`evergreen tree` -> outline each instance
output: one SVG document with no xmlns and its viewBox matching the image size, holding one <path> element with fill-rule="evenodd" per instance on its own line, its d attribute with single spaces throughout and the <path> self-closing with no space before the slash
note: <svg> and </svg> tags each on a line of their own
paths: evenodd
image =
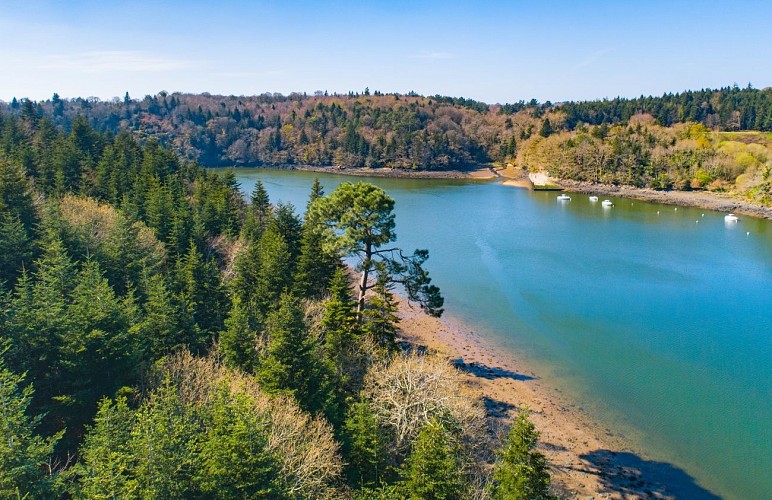
<svg viewBox="0 0 772 500">
<path fill-rule="evenodd" d="M 192 240 L 188 251 L 177 264 L 177 276 L 179 296 L 185 310 L 197 327 L 199 335 L 190 339 L 193 343 L 188 346 L 193 350 L 202 349 L 210 338 L 221 331 L 223 327 L 223 318 L 226 299 L 220 280 L 220 273 L 214 261 L 210 259 L 205 260 Z"/>
<path fill-rule="evenodd" d="M 302 226 L 302 234 L 300 242 L 300 254 L 298 259 L 294 281 L 294 289 L 298 296 L 317 298 L 321 296 L 339 264 L 339 259 L 334 253 L 327 250 L 324 246 L 325 239 L 322 225 L 310 208 L 315 201 L 323 196 L 323 191 L 317 178 L 310 195 L 305 219 Z"/>
<path fill-rule="evenodd" d="M 377 418 L 365 401 L 354 403 L 348 410 L 343 429 L 345 454 L 349 462 L 349 475 L 352 481 L 359 487 L 372 487 L 377 486 L 386 478 L 388 462 L 388 437 L 380 426 Z"/>
<path fill-rule="evenodd" d="M 175 387 L 168 379 L 136 413 L 136 425 L 131 431 L 130 452 L 136 463 L 133 468 L 133 477 L 130 486 L 136 489 L 134 495 L 143 498 L 184 498 L 195 495 L 196 489 L 191 479 L 198 468 L 197 457 L 201 436 L 189 408 L 181 403 Z"/>
<path fill-rule="evenodd" d="M 262 182 L 258 179 L 250 198 L 250 203 L 243 228 L 243 233 L 247 240 L 255 242 L 259 240 L 268 223 L 272 212 L 269 197 Z"/>
<path fill-rule="evenodd" d="M 493 476 L 494 484 L 492 494 L 495 499 L 547 499 L 556 498 L 549 493 L 550 479 L 547 460 L 543 454 L 535 450 L 539 435 L 534 426 L 528 418 L 528 409 L 523 409 L 518 414 L 509 433 L 506 443 L 495 466 Z"/>
<path fill-rule="evenodd" d="M 418 500 L 433 499 L 464 499 L 467 488 L 461 469 L 458 446 L 454 439 L 438 420 L 434 419 L 427 423 L 418 435 L 413 445 L 412 452 L 403 465 L 404 486 L 406 490 L 408 498 Z"/>
<path fill-rule="evenodd" d="M 396 340 L 397 326 L 400 318 L 396 315 L 397 305 L 393 295 L 390 290 L 391 285 L 386 278 L 386 273 L 379 273 L 376 283 L 372 290 L 373 294 L 370 298 L 367 306 L 364 311 L 362 328 L 365 333 L 369 335 L 380 344 L 390 349 L 396 348 Z"/>
<path fill-rule="evenodd" d="M 163 276 L 159 274 L 146 279 L 144 287 L 146 295 L 141 321 L 132 326 L 132 331 L 137 338 L 144 352 L 152 359 L 158 359 L 184 346 L 197 344 L 199 340 L 196 335 L 195 326 L 192 322 L 192 317 L 187 322 L 185 316 L 181 314 L 182 306 L 174 295 L 169 289 Z"/>
<path fill-rule="evenodd" d="M 253 407 L 253 402 L 244 394 L 231 392 L 228 386 L 223 386 L 216 392 L 212 402 L 203 411 L 203 425 L 206 430 L 203 435 L 194 479 L 206 497 L 222 499 L 245 498 L 280 498 L 284 496 L 280 490 L 278 477 L 279 467 L 268 448 L 268 434 L 267 423 L 260 420 Z"/>
<path fill-rule="evenodd" d="M 544 118 L 546 119 L 543 121 L 539 132 L 540 136 L 544 137 L 548 137 L 553 134 L 553 129 L 551 124 L 548 118 Z"/>
<path fill-rule="evenodd" d="M 114 394 L 117 388 L 134 383 L 140 356 L 137 340 L 129 328 L 133 318 L 133 305 L 130 298 L 123 302 L 119 301 L 96 262 L 88 261 L 82 267 L 71 295 L 71 304 L 67 310 L 71 328 L 63 335 L 60 356 L 62 368 L 62 379 L 57 401 L 67 409 L 68 432 L 78 434 L 82 431 L 81 426 L 90 420 L 100 399 Z"/>
<path fill-rule="evenodd" d="M 34 244 L 28 231 L 24 226 L 19 217 L 0 212 L 0 282 L 12 288 L 23 269 L 30 266 L 34 257 Z"/>
<path fill-rule="evenodd" d="M 256 346 L 257 338 L 256 332 L 250 326 L 249 316 L 244 304 L 239 296 L 234 294 L 230 311 L 225 321 L 225 329 L 220 335 L 219 347 L 226 365 L 233 368 L 237 368 L 247 372 L 251 372 L 255 369 L 257 354 Z"/>
<path fill-rule="evenodd" d="M 30 417 L 28 413 L 34 391 L 31 385 L 23 386 L 25 375 L 17 375 L 6 369 L 3 355 L 0 351 L 0 498 L 46 498 L 54 495 L 52 490 L 56 472 L 49 470 L 47 466 L 51 463 L 54 446 L 61 436 L 61 432 L 46 439 L 36 434 L 35 430 L 41 421 L 40 417 Z"/>
<path fill-rule="evenodd" d="M 115 498 L 137 496 L 136 485 L 132 480 L 136 463 L 130 447 L 132 436 L 132 430 L 136 424 L 136 418 L 133 411 L 129 408 L 125 397 L 120 397 L 113 401 L 107 398 L 101 401 L 93 425 L 86 434 L 80 450 L 81 461 L 77 464 L 75 473 L 78 478 L 79 497 L 107 500 Z"/>
<path fill-rule="evenodd" d="M 266 351 L 260 362 L 257 374 L 262 387 L 270 393 L 282 393 L 292 395 L 303 409 L 313 412 L 323 411 L 328 405 L 331 398 L 327 388 L 323 366 L 316 354 L 314 345 L 308 334 L 304 323 L 303 312 L 297 299 L 289 294 L 283 294 L 279 302 L 279 307 L 267 316 L 265 334 L 269 342 Z"/>
<path fill-rule="evenodd" d="M 259 257 L 259 262 L 253 292 L 253 301 L 258 317 L 264 318 L 268 311 L 275 307 L 281 294 L 285 291 L 291 289 L 292 283 L 292 274 L 293 262 L 289 248 L 285 239 L 275 226 L 270 225 L 262 236 L 255 251 Z"/>
</svg>

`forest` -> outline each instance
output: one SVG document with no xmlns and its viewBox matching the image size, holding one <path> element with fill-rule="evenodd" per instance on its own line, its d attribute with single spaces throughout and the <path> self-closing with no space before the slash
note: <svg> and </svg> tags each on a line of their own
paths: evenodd
<svg viewBox="0 0 772 500">
<path fill-rule="evenodd" d="M 0 498 L 546 498 L 554 496 L 545 457 L 535 448 L 539 435 L 523 408 L 509 425 L 487 417 L 481 399 L 464 388 L 460 373 L 444 358 L 398 346 L 395 286 L 432 316 L 442 314 L 443 298 L 424 267 L 429 252 L 394 248 L 394 201 L 375 185 L 345 183 L 329 195 L 315 182 L 301 216 L 292 204 L 272 203 L 261 183 L 246 200 L 231 172 L 212 173 L 148 136 L 140 140 L 132 131 L 95 130 L 82 115 L 62 126 L 24 102 L 20 113 L 0 114 L 0 488 Z M 342 265 L 344 256 L 357 260 L 355 270 Z"/>
<path fill-rule="evenodd" d="M 57 94 L 42 102 L 14 98 L 10 103 L 0 103 L 2 114 L 34 120 L 44 117 L 53 125 L 69 131 L 82 119 L 97 132 L 116 135 L 125 129 L 141 143 L 152 140 L 176 153 L 180 158 L 208 166 L 284 166 L 300 165 L 425 170 L 464 169 L 493 162 L 509 163 L 531 170 L 545 170 L 568 179 L 663 189 L 705 189 L 731 192 L 769 205 L 772 116 L 772 89 L 740 88 L 736 86 L 713 90 L 707 89 L 652 97 L 557 103 L 532 101 L 492 106 L 472 99 L 363 91 L 334 96 L 320 91 L 311 96 L 305 94 L 241 96 L 198 95 L 162 92 L 136 100 L 127 95 L 106 102 L 95 98 L 61 99 Z"/>
</svg>

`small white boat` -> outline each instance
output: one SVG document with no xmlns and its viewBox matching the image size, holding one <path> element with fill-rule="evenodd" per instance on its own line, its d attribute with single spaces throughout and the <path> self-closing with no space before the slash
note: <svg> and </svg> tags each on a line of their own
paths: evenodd
<svg viewBox="0 0 772 500">
<path fill-rule="evenodd" d="M 589 199 L 590 202 L 596 202 L 598 201 L 598 197 L 596 196 L 590 196 Z"/>
<path fill-rule="evenodd" d="M 557 196 L 557 200 L 560 201 L 570 201 L 571 199 L 571 197 L 565 194 L 561 194 Z"/>
<path fill-rule="evenodd" d="M 609 200 L 603 200 L 601 204 L 602 204 L 603 207 L 612 207 L 613 205 L 613 203 Z"/>
<path fill-rule="evenodd" d="M 737 216 L 731 213 L 729 214 L 727 214 L 724 218 L 725 222 L 736 222 L 740 219 Z"/>
</svg>

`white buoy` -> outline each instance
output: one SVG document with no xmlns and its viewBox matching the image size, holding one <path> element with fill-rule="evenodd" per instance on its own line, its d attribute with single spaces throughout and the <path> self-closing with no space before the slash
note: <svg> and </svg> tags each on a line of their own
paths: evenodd
<svg viewBox="0 0 772 500">
<path fill-rule="evenodd" d="M 675 206 L 674 211 L 677 211 L 678 208 L 676 207 Z"/>
<path fill-rule="evenodd" d="M 661 214 L 660 213 L 660 211 L 657 211 L 657 215 Z"/>
<path fill-rule="evenodd" d="M 695 223 L 699 223 L 699 220 L 696 220 Z"/>
<path fill-rule="evenodd" d="M 749 236 L 750 233 L 748 232 L 746 232 L 746 236 Z"/>
<path fill-rule="evenodd" d="M 704 217 L 705 214 L 703 213 L 702 212 L 701 217 Z"/>
</svg>

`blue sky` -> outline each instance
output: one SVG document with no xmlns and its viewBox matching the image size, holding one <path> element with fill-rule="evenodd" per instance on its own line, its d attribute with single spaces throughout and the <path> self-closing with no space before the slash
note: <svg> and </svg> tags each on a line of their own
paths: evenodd
<svg viewBox="0 0 772 500">
<path fill-rule="evenodd" d="M 772 2 L 766 1 L 520 1 L 369 1 L 319 2 L 286 0 L 273 2 L 199 1 L 110 1 L 2 0 L 0 8 L 0 99 L 8 101 L 14 96 L 45 100 L 57 91 L 62 97 L 93 96 L 106 99 L 129 92 L 135 98 L 163 90 L 249 96 L 265 92 L 341 92 L 371 90 L 464 96 L 491 103 L 534 99 L 558 101 L 644 95 L 737 84 L 762 88 L 772 85 Z"/>
</svg>

